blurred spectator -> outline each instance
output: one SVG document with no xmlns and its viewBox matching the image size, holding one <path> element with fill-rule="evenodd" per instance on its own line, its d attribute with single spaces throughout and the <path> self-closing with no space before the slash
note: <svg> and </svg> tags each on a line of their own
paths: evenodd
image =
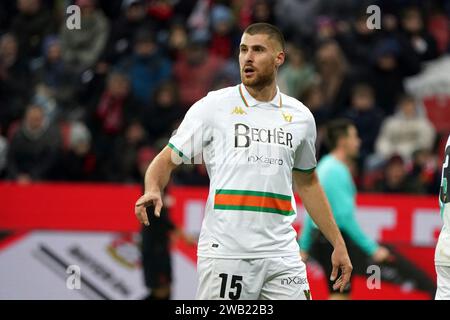
<svg viewBox="0 0 450 320">
<path fill-rule="evenodd" d="M 33 104 L 39 105 L 43 109 L 45 117 L 50 124 L 54 124 L 58 120 L 59 116 L 59 112 L 57 103 L 55 99 L 52 95 L 50 91 L 46 86 L 42 84 L 38 84 L 35 88 L 35 93 L 31 100 Z"/>
<path fill-rule="evenodd" d="M 45 36 L 56 31 L 56 26 L 53 18 L 52 20 L 51 12 L 41 5 L 41 0 L 17 0 L 17 7 L 19 12 L 15 17 L 12 23 L 10 31 L 17 37 L 19 48 L 19 52 L 26 58 L 35 58 L 41 55 L 42 42 Z"/>
<path fill-rule="evenodd" d="M 273 7 L 273 2 L 275 1 L 265 0 L 255 0 L 252 6 L 251 16 L 251 20 L 249 24 L 252 23 L 263 22 L 267 23 L 274 24 L 275 20 L 274 12 Z"/>
<path fill-rule="evenodd" d="M 397 154 L 401 156 L 405 159 L 411 159 L 413 152 L 418 149 L 432 150 L 435 138 L 435 130 L 431 123 L 424 115 L 419 112 L 417 104 L 413 97 L 405 95 L 399 101 L 398 111 L 392 116 L 387 117 L 383 123 L 378 137 L 376 141 L 376 153 L 385 159 L 389 158 L 393 155 Z"/>
<path fill-rule="evenodd" d="M 173 23 L 169 31 L 167 49 L 170 56 L 173 60 L 177 60 L 180 56 L 180 54 L 184 51 L 186 47 L 188 42 L 188 38 L 187 31 L 183 24 L 179 23 Z"/>
<path fill-rule="evenodd" d="M 24 110 L 23 106 L 25 105 L 31 94 L 29 82 L 30 75 L 27 61 L 20 58 L 18 54 L 18 48 L 16 38 L 11 34 L 4 34 L 0 39 L 0 99 L 1 103 L 0 114 L 0 125 L 6 132 L 12 121 L 18 119 Z"/>
<path fill-rule="evenodd" d="M 94 66 L 103 50 L 107 40 L 109 32 L 109 23 L 102 11 L 96 8 L 96 0 L 78 0 L 74 3 L 79 6 L 81 10 L 81 18 L 80 20 L 81 28 L 70 30 L 64 23 L 61 28 L 60 37 L 63 61 L 76 73 L 80 74 L 89 68 Z"/>
<path fill-rule="evenodd" d="M 399 26 L 399 20 L 397 16 L 393 13 L 387 11 L 383 13 L 381 24 L 382 23 L 380 32 L 385 36 L 388 36 L 398 32 Z"/>
<path fill-rule="evenodd" d="M 316 58 L 317 70 L 319 74 L 320 85 L 325 104 L 331 108 L 330 112 L 332 117 L 342 113 L 345 107 L 349 105 L 350 92 L 352 85 L 353 87 L 354 80 L 350 72 L 349 66 L 341 49 L 336 41 L 329 40 L 320 45 L 316 52 Z"/>
<path fill-rule="evenodd" d="M 428 30 L 433 38 L 436 40 L 436 46 L 439 54 L 444 53 L 447 49 L 450 43 L 450 29 L 447 27 L 450 23 L 450 16 L 446 15 L 442 8 L 436 8 L 429 18 L 427 24 Z M 449 7 L 450 9 L 450 1 L 447 1 Z"/>
<path fill-rule="evenodd" d="M 339 41 L 346 56 L 352 64 L 352 67 L 360 73 L 364 73 L 370 66 L 371 62 L 371 58 L 378 37 L 375 29 L 368 28 L 367 21 L 367 15 L 364 9 L 364 11 L 358 14 L 356 18 L 351 24 L 351 29 L 347 32 L 340 34 Z"/>
<path fill-rule="evenodd" d="M 240 43 L 241 32 L 236 28 L 233 13 L 229 7 L 222 5 L 214 5 L 211 11 L 211 15 L 212 35 L 210 43 L 210 53 L 224 59 L 230 58 Z"/>
<path fill-rule="evenodd" d="M 437 194 L 439 193 L 441 173 L 439 169 L 437 158 L 430 150 L 424 149 L 418 149 L 413 152 L 412 167 L 409 174 L 416 179 L 419 180 L 424 187 L 427 193 L 431 195 Z"/>
<path fill-rule="evenodd" d="M 149 144 L 147 134 L 141 122 L 137 120 L 132 120 L 126 128 L 123 136 L 118 137 L 116 141 L 110 157 L 109 176 L 112 181 L 126 183 L 137 183 L 141 182 L 141 176 L 137 165 L 138 161 L 138 153 L 141 148 Z"/>
<path fill-rule="evenodd" d="M 113 135 L 119 134 L 123 129 L 127 121 L 131 118 L 139 114 L 139 109 L 137 109 L 137 105 L 130 93 L 130 82 L 126 75 L 119 72 L 111 72 L 108 77 L 107 84 L 105 89 L 94 105 L 95 116 L 98 122 L 99 128 L 103 133 Z"/>
<path fill-rule="evenodd" d="M 420 61 L 427 61 L 436 58 L 438 53 L 436 41 L 426 29 L 424 19 L 421 12 L 418 7 L 408 7 L 402 12 L 401 23 L 402 31 L 401 35 L 403 40 L 407 42 L 412 51 L 419 57 Z"/>
<path fill-rule="evenodd" d="M 252 17 L 254 5 L 254 0 L 232 0 L 231 3 L 232 9 L 235 14 L 237 20 L 237 24 L 239 28 L 239 29 L 243 30 L 249 25 L 253 22 Z"/>
<path fill-rule="evenodd" d="M 420 194 L 425 193 L 424 187 L 420 183 L 415 177 L 408 175 L 404 161 L 401 156 L 393 155 L 388 161 L 385 167 L 384 172 L 383 178 L 376 183 L 374 191 L 386 193 L 411 193 Z"/>
<path fill-rule="evenodd" d="M 225 61 L 224 64 L 216 74 L 213 80 L 213 83 L 210 89 L 211 91 L 216 90 L 235 85 L 241 81 L 240 73 L 240 69 L 238 59 L 233 57 Z M 236 52 L 240 51 L 237 47 Z M 233 56 L 237 57 L 238 53 Z"/>
<path fill-rule="evenodd" d="M 356 84 L 352 89 L 351 102 L 350 109 L 344 112 L 344 117 L 351 119 L 356 126 L 358 130 L 361 141 L 359 165 L 364 164 L 366 157 L 374 152 L 374 145 L 379 132 L 380 127 L 383 120 L 383 113 L 376 105 L 374 92 L 371 86 L 364 83 Z"/>
<path fill-rule="evenodd" d="M 281 29 L 287 38 L 290 38 L 294 32 L 301 38 L 312 38 L 314 34 L 315 30 L 317 16 L 320 14 L 321 4 L 321 0 L 304 0 L 300 1 L 294 0 L 279 0 L 275 2 L 274 11 L 277 24 Z"/>
<path fill-rule="evenodd" d="M 155 41 L 154 35 L 151 31 L 144 29 L 137 31 L 133 52 L 130 56 L 123 59 L 119 65 L 120 69 L 129 76 L 131 83 L 131 89 L 134 97 L 142 104 L 148 106 L 154 92 L 158 85 L 170 78 L 171 72 L 171 63 L 159 49 Z"/>
<path fill-rule="evenodd" d="M 122 13 L 118 19 L 112 23 L 111 30 L 107 44 L 104 50 L 102 59 L 108 63 L 113 64 L 119 61 L 123 57 L 132 53 L 133 43 L 134 37 L 137 31 L 144 28 L 149 22 L 146 15 L 146 6 L 144 0 L 124 0 L 122 7 Z"/>
<path fill-rule="evenodd" d="M 337 32 L 337 27 L 336 23 L 332 17 L 326 16 L 318 16 L 316 21 L 317 31 L 316 37 L 315 41 L 320 43 L 321 42 L 329 40 L 333 40 L 336 38 Z"/>
<path fill-rule="evenodd" d="M 155 92 L 153 102 L 144 117 L 144 123 L 152 141 L 155 141 L 161 138 L 167 138 L 171 136 L 172 132 L 176 129 L 175 124 L 184 117 L 184 113 L 179 104 L 179 93 L 176 84 L 172 82 L 166 82 L 159 87 Z"/>
<path fill-rule="evenodd" d="M 403 80 L 405 77 L 415 74 L 420 71 L 419 60 L 415 59 L 410 53 L 407 48 L 402 48 L 399 43 L 394 37 L 384 38 L 378 41 L 371 56 L 373 59 L 373 67 L 369 76 L 369 80 L 375 90 L 377 103 L 388 116 L 393 113 L 397 98 L 404 93 Z"/>
<path fill-rule="evenodd" d="M 174 67 L 174 72 L 180 91 L 180 100 L 183 107 L 188 108 L 195 102 L 205 96 L 212 86 L 215 76 L 224 65 L 224 61 L 218 57 L 208 54 L 206 43 L 202 40 L 193 38 L 190 42 L 186 50 L 186 52 L 176 63 Z"/>
<path fill-rule="evenodd" d="M 15 133 L 10 144 L 8 155 L 8 178 L 13 179 L 20 183 L 29 183 L 32 181 L 46 180 L 54 178 L 55 170 L 56 165 L 61 156 L 62 137 L 58 127 L 51 126 L 45 117 L 43 109 L 37 105 L 28 105 L 22 124 Z"/>
<path fill-rule="evenodd" d="M 171 19 L 174 14 L 174 1 L 166 0 L 149 0 L 148 3 L 147 13 L 150 18 L 154 24 L 157 32 L 163 30 L 168 29 Z"/>
<path fill-rule="evenodd" d="M 192 32 L 191 36 L 197 39 L 201 39 L 205 41 L 209 39 L 210 35 L 209 26 L 210 28 L 210 15 L 209 17 L 210 12 L 211 0 L 197 0 L 196 4 L 190 14 L 187 18 L 187 25 L 188 29 Z"/>
<path fill-rule="evenodd" d="M 278 73 L 278 84 L 281 91 L 288 95 L 295 97 L 301 96 L 307 87 L 311 85 L 315 77 L 314 67 L 306 59 L 304 50 L 300 47 L 292 43 L 288 43 L 287 48 L 287 60 L 281 67 Z"/>
<path fill-rule="evenodd" d="M 366 11 L 369 5 L 379 4 L 380 0 L 375 1 L 371 0 L 360 0 L 356 1 L 350 0 L 327 0 L 320 2 L 320 10 L 321 14 L 326 15 L 332 17 L 338 21 L 351 21 L 356 17 L 366 13 Z M 382 11 L 383 15 L 385 13 Z"/>
<path fill-rule="evenodd" d="M 321 89 L 319 85 L 314 83 L 308 87 L 299 98 L 302 103 L 309 108 L 313 115 L 315 119 L 317 128 L 317 132 L 316 147 L 318 158 L 327 153 L 328 149 L 326 147 L 324 143 L 324 139 L 326 134 L 326 124 L 330 117 L 330 108 L 326 106 L 324 101 L 324 97 L 321 92 Z"/>
<path fill-rule="evenodd" d="M 70 73 L 65 64 L 62 58 L 61 51 L 61 44 L 57 36 L 47 36 L 43 43 L 43 56 L 35 64 L 33 72 L 35 84 L 43 85 L 47 91 L 49 96 L 55 98 L 58 105 L 67 109 L 74 104 L 76 80 L 74 74 Z"/>
<path fill-rule="evenodd" d="M 97 162 L 91 146 L 91 135 L 87 127 L 82 122 L 75 122 L 70 125 L 68 149 L 65 153 L 63 158 L 61 174 L 64 179 L 71 181 L 93 181 L 97 180 L 96 172 Z"/>
<path fill-rule="evenodd" d="M 88 121 L 90 129 L 95 138 L 94 141 L 94 150 L 99 162 L 105 164 L 109 163 L 110 159 L 110 153 L 113 148 L 115 141 L 124 131 L 124 129 L 133 118 L 138 117 L 141 112 L 139 105 L 134 99 L 130 92 L 130 84 L 129 80 L 124 74 L 117 72 L 111 72 L 108 76 L 107 85 L 103 92 L 92 100 L 88 106 L 89 110 L 89 116 Z M 102 167 L 104 169 L 103 174 L 108 174 L 107 169 Z"/>
<path fill-rule="evenodd" d="M 305 91 L 299 97 L 300 101 L 308 107 L 314 116 L 317 126 L 319 127 L 325 124 L 329 120 L 330 116 L 330 108 L 325 104 L 325 100 L 323 95 L 321 91 L 321 87 L 315 82 L 305 89 Z"/>
</svg>

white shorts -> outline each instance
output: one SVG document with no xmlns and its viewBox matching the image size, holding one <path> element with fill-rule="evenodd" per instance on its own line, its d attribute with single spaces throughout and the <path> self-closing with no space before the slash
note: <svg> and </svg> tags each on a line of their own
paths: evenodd
<svg viewBox="0 0 450 320">
<path fill-rule="evenodd" d="M 309 286 L 307 279 L 306 268 L 299 255 L 283 257 L 252 259 L 225 259 L 198 257 L 198 274 L 199 278 L 196 298 L 202 300 L 206 299 L 247 300 L 310 300 L 311 296 Z"/>
<path fill-rule="evenodd" d="M 436 266 L 437 280 L 437 290 L 435 298 L 437 300 L 450 300 L 450 266 Z"/>
</svg>

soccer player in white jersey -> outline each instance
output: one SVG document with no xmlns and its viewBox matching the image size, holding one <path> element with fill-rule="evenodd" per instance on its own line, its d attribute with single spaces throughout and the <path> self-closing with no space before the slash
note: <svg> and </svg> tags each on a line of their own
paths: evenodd
<svg viewBox="0 0 450 320">
<path fill-rule="evenodd" d="M 135 214 L 142 223 L 148 225 L 147 207 L 154 206 L 154 214 L 158 216 L 162 206 L 161 195 L 170 178 L 171 171 L 181 162 L 200 161 L 199 156 L 204 160 L 210 179 L 210 187 L 198 247 L 198 270 L 199 280 L 196 299 L 311 299 L 305 264 L 301 261 L 295 231 L 292 225 L 296 215 L 296 206 L 292 187 L 293 183 L 308 212 L 334 248 L 331 258 L 333 267 L 331 277 L 335 284 L 335 290 L 344 290 L 350 279 L 352 268 L 345 244 L 333 217 L 328 203 L 314 171 L 316 164 L 315 151 L 316 129 L 313 115 L 301 102 L 280 92 L 275 81 L 278 68 L 285 60 L 283 35 L 276 27 L 265 23 L 249 25 L 241 37 L 239 60 L 242 84 L 209 93 L 192 106 L 166 148 L 150 164 L 145 177 L 145 193 L 136 201 Z"/>
<path fill-rule="evenodd" d="M 448 185 L 450 178 L 450 170 L 449 166 L 450 158 L 450 134 L 446 144 L 445 151 L 442 172 L 441 185 L 439 199 L 441 214 L 444 224 L 439 237 L 435 253 L 435 265 L 437 276 L 437 290 L 435 300 L 450 300 L 450 190 Z"/>
</svg>

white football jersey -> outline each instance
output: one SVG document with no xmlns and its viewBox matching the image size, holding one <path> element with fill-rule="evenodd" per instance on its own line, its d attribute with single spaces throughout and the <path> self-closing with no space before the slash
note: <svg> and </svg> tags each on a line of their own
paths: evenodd
<svg viewBox="0 0 450 320">
<path fill-rule="evenodd" d="M 296 239 L 297 235 L 292 225 L 296 215 L 296 206 L 292 188 L 292 170 L 312 172 L 316 166 L 315 148 L 316 132 L 315 121 L 309 109 L 296 99 L 281 93 L 278 88 L 274 99 L 268 103 L 255 100 L 249 93 L 243 84 L 212 92 L 197 102 L 189 109 L 177 131 L 170 139 L 169 146 L 187 163 L 199 163 L 204 160 L 210 179 L 210 187 L 198 247 L 198 256 L 216 258 L 260 258 L 286 256 L 300 253 Z"/>
<path fill-rule="evenodd" d="M 435 253 L 435 264 L 443 266 L 450 266 L 450 191 L 449 187 L 450 171 L 449 165 L 450 159 L 450 134 L 446 144 L 442 172 L 441 185 L 439 197 L 439 201 L 441 212 L 442 219 L 444 224 L 439 237 Z"/>
</svg>

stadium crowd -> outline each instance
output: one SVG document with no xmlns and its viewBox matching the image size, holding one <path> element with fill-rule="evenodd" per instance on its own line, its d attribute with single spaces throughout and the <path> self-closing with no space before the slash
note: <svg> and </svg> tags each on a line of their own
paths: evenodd
<svg viewBox="0 0 450 320">
<path fill-rule="evenodd" d="M 222 1 L 204 0 L 19 0 L 0 2 L 0 178 L 25 183 L 33 181 L 99 181 L 125 183 L 139 183 L 148 163 L 166 143 L 190 106 L 209 91 L 240 83 L 238 56 L 241 31 L 252 22 L 270 22 L 281 28 L 287 40 L 287 60 L 278 73 L 280 90 L 297 98 L 313 111 L 317 124 L 319 157 L 327 152 L 322 138 L 327 120 L 338 117 L 348 117 L 356 123 L 362 140 L 361 154 L 353 169 L 359 190 L 394 193 L 437 194 L 440 180 L 439 147 L 447 136 L 430 121 L 421 101 L 405 90 L 404 79 L 419 74 L 426 63 L 439 59 L 450 52 L 450 0 L 421 1 L 403 0 L 368 1 L 344 0 L 226 0 Z M 209 184 L 204 165 L 181 166 L 176 172 L 173 183 L 195 185 Z M 368 28 L 366 7 L 376 3 L 381 9 L 381 29 Z M 68 28 L 66 8 L 74 3 L 81 8 L 80 29 Z"/>
</svg>

